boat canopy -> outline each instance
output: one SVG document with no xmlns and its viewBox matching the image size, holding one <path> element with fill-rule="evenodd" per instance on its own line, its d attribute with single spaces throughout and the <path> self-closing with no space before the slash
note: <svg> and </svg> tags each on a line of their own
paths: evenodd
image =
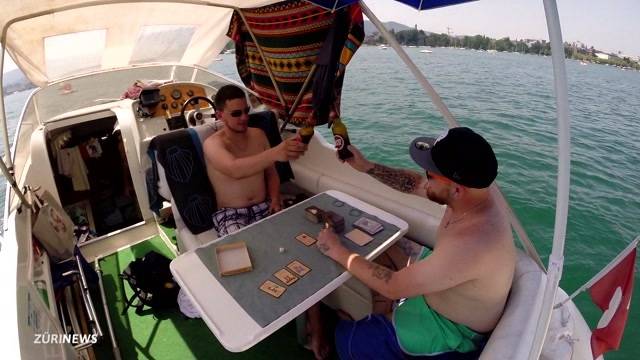
<svg viewBox="0 0 640 360">
<path fill-rule="evenodd" d="M 33 83 L 41 87 L 54 81 L 95 71 L 155 63 L 172 63 L 207 67 L 221 51 L 229 40 L 225 35 L 234 9 L 253 8 L 280 2 L 271 0 L 186 0 L 147 2 L 139 2 L 112 0 L 99 1 L 75 0 L 21 0 L 4 4 L 0 17 L 2 29 L 2 44 L 17 65 Z M 419 9 L 423 9 L 460 3 L 469 0 L 397 0 Z M 315 0 L 310 2 L 328 8 L 335 9 L 355 3 L 357 0 Z"/>
<path fill-rule="evenodd" d="M 220 52 L 229 40 L 226 35 L 233 8 L 256 7 L 278 2 L 263 0 L 235 0 L 155 2 L 127 2 L 107 1 L 95 7 L 96 1 L 78 0 L 23 0 L 4 4 L 0 19 L 3 31 L 2 42 L 16 64 L 35 85 L 42 86 L 63 78 L 100 70 L 154 63 L 172 63 L 190 65 L 208 66 Z"/>
<path fill-rule="evenodd" d="M 419 10 L 423 10 L 452 5 L 476 0 L 395 0 L 405 4 Z M 308 0 L 316 5 L 331 9 L 336 9 L 356 3 L 359 0 Z"/>
</svg>

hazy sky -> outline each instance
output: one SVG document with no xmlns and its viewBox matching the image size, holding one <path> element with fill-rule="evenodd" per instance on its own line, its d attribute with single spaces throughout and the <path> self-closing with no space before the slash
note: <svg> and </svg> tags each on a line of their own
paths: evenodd
<svg viewBox="0 0 640 360">
<path fill-rule="evenodd" d="M 483 0 L 419 12 L 408 6 L 389 0 L 364 0 L 374 13 L 383 21 L 395 21 L 412 26 L 417 24 L 418 28 L 430 31 L 446 33 L 449 26 L 453 34 L 468 35 L 483 34 L 493 38 L 508 37 L 512 39 L 521 38 L 548 39 L 544 9 L 542 0 Z M 640 0 L 610 0 L 606 1 L 586 0 L 557 0 L 558 9 L 563 33 L 563 40 L 568 42 L 579 41 L 607 52 L 622 51 L 624 55 L 640 56 Z"/>
<path fill-rule="evenodd" d="M 508 36 L 512 39 L 530 38 L 537 39 L 548 39 L 547 31 L 542 0 L 483 0 L 420 12 L 403 4 L 390 0 L 364 0 L 367 4 L 381 20 L 398 22 L 411 26 L 417 24 L 418 28 L 430 31 L 446 33 L 448 26 L 453 35 L 472 35 L 481 34 L 496 38 Z M 564 40 L 569 42 L 580 41 L 597 49 L 609 52 L 621 51 L 623 55 L 640 56 L 640 21 L 632 19 L 640 15 L 640 0 L 610 0 L 606 1 L 586 0 L 557 0 Z M 15 65 L 9 59 L 5 64 L 5 71 L 15 69 Z"/>
</svg>

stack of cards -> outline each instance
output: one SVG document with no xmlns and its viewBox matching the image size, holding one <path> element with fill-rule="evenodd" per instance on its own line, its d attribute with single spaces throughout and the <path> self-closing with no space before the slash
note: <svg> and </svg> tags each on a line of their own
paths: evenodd
<svg viewBox="0 0 640 360">
<path fill-rule="evenodd" d="M 362 217 L 354 222 L 353 226 L 365 232 L 370 235 L 374 235 L 383 230 L 384 229 L 383 225 L 376 221 L 365 217 Z"/>
</svg>

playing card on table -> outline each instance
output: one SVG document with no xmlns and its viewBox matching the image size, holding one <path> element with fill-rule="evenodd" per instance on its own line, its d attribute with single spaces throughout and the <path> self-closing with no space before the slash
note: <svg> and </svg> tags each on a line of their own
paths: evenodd
<svg viewBox="0 0 640 360">
<path fill-rule="evenodd" d="M 379 232 L 383 230 L 384 227 L 376 221 L 365 217 L 362 217 L 354 222 L 353 226 L 369 234 L 370 235 L 374 235 Z"/>
<path fill-rule="evenodd" d="M 360 230 L 356 228 L 349 232 L 344 236 L 358 245 L 360 246 L 364 246 L 366 245 L 373 240 L 373 237 Z"/>
<path fill-rule="evenodd" d="M 267 280 L 260 286 L 260 290 L 261 290 L 274 297 L 279 298 L 285 291 L 287 289 L 269 280 Z"/>
<path fill-rule="evenodd" d="M 307 266 L 296 260 L 294 260 L 286 266 L 289 269 L 299 276 L 301 277 L 305 275 L 309 272 L 311 271 L 311 269 L 307 267 Z"/>
<path fill-rule="evenodd" d="M 286 269 L 281 269 L 275 273 L 274 276 L 288 286 L 294 283 L 299 279 L 289 271 Z"/>
<path fill-rule="evenodd" d="M 302 233 L 298 235 L 297 234 L 296 239 L 302 243 L 307 246 L 313 245 L 316 241 L 316 239 L 305 233 Z"/>
</svg>

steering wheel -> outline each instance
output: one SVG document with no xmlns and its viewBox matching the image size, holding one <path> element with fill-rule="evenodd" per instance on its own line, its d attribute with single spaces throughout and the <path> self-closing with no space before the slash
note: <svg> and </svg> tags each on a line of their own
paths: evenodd
<svg viewBox="0 0 640 360">
<path fill-rule="evenodd" d="M 203 123 L 206 116 L 202 112 L 199 105 L 199 101 L 202 100 L 210 105 L 214 112 L 213 114 L 207 115 L 211 118 L 215 118 L 215 105 L 213 101 L 207 97 L 203 96 L 192 96 L 184 102 L 180 114 L 182 118 L 184 118 L 186 107 L 190 104 L 194 106 L 194 111 L 189 115 L 189 119 L 187 119 L 189 125 L 194 126 Z"/>
</svg>

